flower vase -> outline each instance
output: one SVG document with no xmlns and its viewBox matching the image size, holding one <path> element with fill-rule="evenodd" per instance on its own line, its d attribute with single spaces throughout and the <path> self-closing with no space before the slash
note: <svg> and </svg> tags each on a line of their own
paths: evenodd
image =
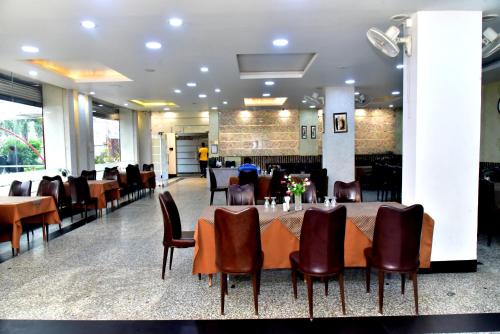
<svg viewBox="0 0 500 334">
<path fill-rule="evenodd" d="M 294 201 L 295 211 L 299 211 L 302 210 L 302 195 L 300 194 L 294 194 Z"/>
</svg>

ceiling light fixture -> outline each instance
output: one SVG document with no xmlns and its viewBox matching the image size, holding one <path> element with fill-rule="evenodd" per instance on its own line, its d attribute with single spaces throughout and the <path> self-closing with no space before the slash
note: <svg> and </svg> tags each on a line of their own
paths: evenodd
<svg viewBox="0 0 500 334">
<path fill-rule="evenodd" d="M 81 21 L 81 26 L 86 29 L 94 29 L 96 26 L 95 22 L 88 20 L 85 20 Z"/>
<path fill-rule="evenodd" d="M 283 47 L 288 45 L 288 40 L 286 39 L 281 38 L 273 40 L 273 45 L 277 47 Z"/>
<path fill-rule="evenodd" d="M 354 95 L 358 96 L 358 95 L 361 93 L 357 91 L 353 93 L 355 94 Z"/>
<path fill-rule="evenodd" d="M 210 108 L 212 109 L 210 110 L 216 110 L 219 108 L 215 106 Z"/>
<path fill-rule="evenodd" d="M 305 100 L 300 101 L 304 104 L 308 102 Z"/>
<path fill-rule="evenodd" d="M 23 45 L 25 46 L 21 46 L 23 47 L 21 48 L 23 52 L 32 53 L 37 53 L 39 52 L 39 48 L 34 46 L 27 45 Z"/>
<path fill-rule="evenodd" d="M 174 93 L 179 94 L 183 92 L 179 89 L 174 89 Z"/>
<path fill-rule="evenodd" d="M 244 98 L 244 102 L 245 106 L 259 107 L 268 106 L 283 106 L 287 99 L 287 97 L 274 97 L 260 98 L 256 97 L 258 98 Z"/>
<path fill-rule="evenodd" d="M 310 105 L 309 108 L 312 108 L 310 109 L 315 108 L 317 107 L 313 105 Z"/>
<path fill-rule="evenodd" d="M 270 97 L 271 94 L 269 93 L 263 93 L 262 96 L 265 97 Z"/>
<path fill-rule="evenodd" d="M 229 103 L 227 101 L 223 101 L 222 104 L 227 105 Z"/>
<path fill-rule="evenodd" d="M 162 45 L 162 44 L 156 41 L 150 41 L 145 44 L 145 46 L 149 49 L 156 50 L 161 49 Z"/>
<path fill-rule="evenodd" d="M 169 24 L 174 27 L 178 27 L 182 26 L 183 22 L 183 20 L 179 18 L 175 17 L 169 19 Z"/>
<path fill-rule="evenodd" d="M 100 104 L 97 106 L 102 107 L 103 107 L 103 104 Z"/>
<path fill-rule="evenodd" d="M 392 104 L 391 104 L 387 107 L 392 108 L 395 106 Z"/>
<path fill-rule="evenodd" d="M 163 108 L 164 111 L 168 111 L 171 109 L 168 107 Z"/>
<path fill-rule="evenodd" d="M 396 65 L 396 68 L 399 69 L 403 69 L 404 67 L 404 65 L 403 64 L 400 64 Z"/>
<path fill-rule="evenodd" d="M 202 66 L 201 68 L 200 66 L 200 71 L 205 73 L 209 71 L 208 67 L 204 66 Z"/>
<path fill-rule="evenodd" d="M 89 95 L 95 95 L 95 93 L 96 92 L 93 91 L 89 92 Z"/>
<path fill-rule="evenodd" d="M 201 98 L 205 98 L 208 96 L 205 94 L 199 94 L 198 97 Z"/>
<path fill-rule="evenodd" d="M 356 81 L 353 79 L 347 79 L 346 81 L 345 79 L 345 84 L 347 84 L 351 85 L 355 83 Z"/>
<path fill-rule="evenodd" d="M 284 109 L 280 110 L 279 115 L 280 117 L 285 118 L 290 116 L 290 111 L 286 109 L 282 108 Z"/>
<path fill-rule="evenodd" d="M 273 81 L 266 81 L 263 83 L 267 86 L 272 86 L 276 83 Z"/>
<path fill-rule="evenodd" d="M 198 85 L 194 82 L 188 82 L 186 85 L 189 87 L 195 87 Z"/>
<path fill-rule="evenodd" d="M 36 77 L 38 74 L 38 72 L 33 70 L 30 70 L 29 73 L 30 76 Z"/>
<path fill-rule="evenodd" d="M 221 89 L 217 88 L 213 90 L 215 91 L 213 92 L 220 93 L 221 91 Z"/>
<path fill-rule="evenodd" d="M 395 96 L 398 95 L 400 95 L 400 92 L 398 91 L 392 91 L 391 94 Z"/>
<path fill-rule="evenodd" d="M 124 106 L 128 106 L 128 103 L 124 103 Z"/>
</svg>

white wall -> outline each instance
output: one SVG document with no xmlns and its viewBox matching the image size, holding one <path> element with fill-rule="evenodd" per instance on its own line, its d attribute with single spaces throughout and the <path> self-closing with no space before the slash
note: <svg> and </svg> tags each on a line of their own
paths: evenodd
<svg viewBox="0 0 500 334">
<path fill-rule="evenodd" d="M 478 177 L 481 109 L 481 12 L 465 11 L 442 11 L 432 12 L 424 11 L 413 14 L 413 27 L 410 29 L 413 41 L 413 56 L 405 57 L 404 84 L 403 145 L 403 181 L 402 202 L 407 205 L 418 203 L 422 204 L 425 210 L 435 221 L 431 261 L 470 260 L 476 259 Z"/>
</svg>

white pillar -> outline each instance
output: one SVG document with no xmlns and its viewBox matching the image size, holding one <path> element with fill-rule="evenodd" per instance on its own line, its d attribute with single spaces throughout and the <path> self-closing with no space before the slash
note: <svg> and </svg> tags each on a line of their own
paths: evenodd
<svg viewBox="0 0 500 334">
<path fill-rule="evenodd" d="M 480 143 L 481 95 L 481 34 L 482 24 L 480 11 L 423 11 L 412 15 L 412 27 L 408 29 L 412 39 L 412 56 L 404 59 L 403 174 L 402 202 L 408 205 L 416 203 L 422 204 L 425 210 L 435 221 L 431 261 L 476 260 L 478 178 Z"/>
<path fill-rule="evenodd" d="M 137 126 L 137 113 L 132 110 L 124 108 L 120 108 L 120 141 L 121 157 L 121 161 L 130 163 L 134 163 L 134 164 L 138 162 L 138 149 Z"/>
<path fill-rule="evenodd" d="M 151 121 L 151 113 L 146 111 L 138 112 L 137 125 L 138 123 L 138 130 L 139 152 L 138 151 L 139 159 L 139 165 L 142 167 L 143 164 L 151 164 L 153 159 L 152 158 L 152 144 Z"/>
<path fill-rule="evenodd" d="M 322 137 L 322 159 L 323 168 L 327 168 L 328 172 L 328 194 L 332 195 L 335 181 L 352 182 L 355 178 L 355 167 L 354 163 L 355 151 L 354 95 L 354 88 L 351 86 L 343 87 L 325 87 L 324 127 L 325 131 Z M 347 132 L 339 133 L 334 133 L 334 113 L 347 113 Z"/>
</svg>

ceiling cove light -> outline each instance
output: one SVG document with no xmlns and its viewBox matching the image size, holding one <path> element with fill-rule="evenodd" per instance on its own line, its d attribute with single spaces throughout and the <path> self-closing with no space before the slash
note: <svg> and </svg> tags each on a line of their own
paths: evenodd
<svg viewBox="0 0 500 334">
<path fill-rule="evenodd" d="M 36 77 L 38 74 L 38 72 L 33 70 L 30 70 L 29 73 L 30 76 Z"/>
<path fill-rule="evenodd" d="M 21 46 L 23 47 L 21 48 L 23 52 L 32 53 L 37 53 L 39 52 L 39 48 L 34 46 L 27 45 L 23 45 L 25 46 Z"/>
<path fill-rule="evenodd" d="M 215 89 L 214 90 L 215 93 L 220 93 L 221 91 L 221 89 L 217 88 Z"/>
<path fill-rule="evenodd" d="M 179 94 L 183 92 L 179 89 L 174 89 L 174 93 Z"/>
<path fill-rule="evenodd" d="M 270 97 L 271 94 L 269 93 L 263 93 L 262 96 L 265 97 Z"/>
<path fill-rule="evenodd" d="M 173 27 L 178 27 L 182 26 L 183 22 L 183 20 L 179 18 L 175 17 L 169 19 L 169 24 Z"/>
<path fill-rule="evenodd" d="M 391 94 L 397 96 L 395 95 L 400 95 L 400 92 L 398 91 L 392 91 Z"/>
<path fill-rule="evenodd" d="M 353 79 L 347 79 L 346 81 L 345 79 L 345 84 L 347 84 L 351 85 L 355 83 L 356 81 Z"/>
<path fill-rule="evenodd" d="M 94 22 L 90 20 L 84 20 L 80 22 L 82 27 L 86 29 L 94 29 L 96 26 L 95 22 Z"/>
<path fill-rule="evenodd" d="M 194 82 L 188 82 L 186 85 L 189 87 L 195 87 L 198 85 Z"/>
<path fill-rule="evenodd" d="M 210 108 L 212 109 L 210 110 L 216 110 L 219 108 L 215 106 Z"/>
<path fill-rule="evenodd" d="M 404 65 L 403 64 L 400 64 L 396 65 L 396 68 L 399 69 L 403 69 L 404 67 Z"/>
<path fill-rule="evenodd" d="M 156 50 L 161 49 L 162 45 L 162 44 L 156 41 L 150 41 L 145 44 L 145 46 L 149 49 Z"/>
<path fill-rule="evenodd" d="M 315 108 L 317 107 L 314 105 L 311 105 L 308 107 L 312 109 Z"/>
<path fill-rule="evenodd" d="M 273 45 L 277 47 L 283 47 L 288 45 L 288 40 L 286 39 L 281 38 L 273 40 Z"/>
<path fill-rule="evenodd" d="M 266 81 L 263 83 L 267 86 L 272 86 L 276 83 L 273 81 Z"/>
<path fill-rule="evenodd" d="M 209 71 L 208 67 L 204 66 L 202 66 L 201 68 L 200 66 L 200 71 L 205 73 Z"/>
<path fill-rule="evenodd" d="M 201 98 L 205 98 L 208 96 L 205 94 L 199 94 L 198 97 Z"/>
</svg>

